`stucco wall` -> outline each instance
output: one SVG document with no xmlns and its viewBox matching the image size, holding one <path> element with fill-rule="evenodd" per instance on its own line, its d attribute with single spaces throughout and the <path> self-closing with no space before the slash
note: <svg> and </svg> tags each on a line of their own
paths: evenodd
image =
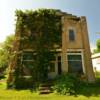
<svg viewBox="0 0 100 100">
<path fill-rule="evenodd" d="M 67 50 L 73 49 L 74 51 L 81 50 L 84 57 L 83 56 L 84 66 L 85 71 L 84 73 L 86 76 L 88 81 L 91 82 L 95 81 L 95 79 L 92 65 L 91 56 L 89 42 L 89 40 L 87 26 L 86 18 L 85 17 L 81 17 L 77 20 L 76 21 L 77 17 L 73 19 L 72 17 L 64 16 L 62 18 L 62 68 L 63 72 L 68 72 L 68 66 L 66 54 L 67 54 Z M 74 29 L 75 33 L 75 41 L 69 41 L 69 36 L 67 35 L 69 35 L 68 31 L 70 28 Z"/>
</svg>

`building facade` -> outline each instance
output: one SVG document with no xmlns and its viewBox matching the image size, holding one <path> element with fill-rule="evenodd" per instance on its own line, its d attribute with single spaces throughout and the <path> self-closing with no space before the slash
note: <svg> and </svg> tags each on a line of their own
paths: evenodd
<svg viewBox="0 0 100 100">
<path fill-rule="evenodd" d="M 55 67 L 55 71 L 51 73 L 51 77 L 52 75 L 56 75 L 55 76 L 59 74 L 68 72 L 73 73 L 80 73 L 86 75 L 88 81 L 90 82 L 95 81 L 93 69 L 92 65 L 91 54 L 90 50 L 88 34 L 86 18 L 84 17 L 68 16 L 67 17 L 66 15 L 62 17 L 62 47 L 60 51 L 59 49 L 59 53 L 57 57 L 56 58 Z"/>
<path fill-rule="evenodd" d="M 86 18 L 84 16 L 80 17 L 75 16 L 70 14 L 60 12 L 61 15 L 62 13 L 61 20 L 61 25 L 62 33 L 61 31 L 62 46 L 61 48 L 56 50 L 55 60 L 53 62 L 52 60 L 51 66 L 48 66 L 48 70 L 49 70 L 48 76 L 49 78 L 53 78 L 59 75 L 66 73 L 79 73 L 80 75 L 84 75 L 89 82 L 94 82 L 95 80 L 92 64 L 90 48 L 88 34 Z M 32 61 L 31 56 L 32 58 L 31 54 L 32 50 L 29 49 L 27 45 L 24 47 L 25 46 L 21 46 L 25 48 L 23 52 L 23 56 L 21 59 L 18 59 L 22 62 L 26 62 L 24 61 L 30 62 Z M 13 61 L 10 66 L 11 66 L 17 63 L 19 61 L 17 60 L 13 60 Z M 18 41 L 16 44 L 16 50 L 18 49 L 17 47 L 21 45 L 20 44 Z M 11 77 L 12 77 L 10 72 L 9 77 L 10 75 L 9 81 Z M 24 58 L 24 56 L 28 56 L 26 57 L 30 59 L 28 59 Z M 29 74 L 29 72 L 27 70 L 25 73 Z M 31 65 L 27 63 L 26 63 L 27 66 Z M 11 71 L 13 68 L 14 67 L 10 67 Z M 24 41 L 25 45 L 27 41 Z M 16 35 L 17 37 L 17 34 Z M 23 67 L 24 69 L 24 66 Z"/>
</svg>

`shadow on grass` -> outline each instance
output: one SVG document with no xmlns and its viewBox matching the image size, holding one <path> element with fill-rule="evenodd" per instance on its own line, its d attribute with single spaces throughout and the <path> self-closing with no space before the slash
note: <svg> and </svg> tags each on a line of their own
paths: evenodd
<svg viewBox="0 0 100 100">
<path fill-rule="evenodd" d="M 75 93 L 75 97 L 79 96 L 77 95 L 82 95 L 87 97 L 96 96 L 96 97 L 100 96 L 100 77 L 97 78 L 95 83 L 91 83 L 90 85 L 90 83 L 86 84 L 83 84 L 78 91 L 76 95 Z M 15 89 L 16 91 L 25 90 L 30 90 L 31 93 L 36 92 L 36 90 L 32 88 L 28 89 Z M 7 85 L 3 84 L 3 82 L 0 82 L 0 89 L 5 89 L 3 88 Z M 13 87 L 12 91 L 14 89 Z M 9 90 L 9 89 L 8 88 L 8 90 Z M 72 93 L 72 95 L 73 95 L 73 94 Z"/>
<path fill-rule="evenodd" d="M 79 90 L 77 94 L 79 95 L 83 95 L 87 97 L 94 96 L 100 96 L 100 77 L 98 78 L 97 78 L 95 83 L 89 83 L 84 86 L 81 88 Z"/>
</svg>

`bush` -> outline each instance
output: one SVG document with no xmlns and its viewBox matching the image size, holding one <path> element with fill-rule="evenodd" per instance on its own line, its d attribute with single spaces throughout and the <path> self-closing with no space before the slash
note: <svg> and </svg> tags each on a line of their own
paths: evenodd
<svg viewBox="0 0 100 100">
<path fill-rule="evenodd" d="M 4 68 L 0 68 L 0 79 L 4 79 L 5 78 L 6 72 Z"/>
<path fill-rule="evenodd" d="M 28 78 L 27 78 L 21 77 L 23 78 L 19 78 L 15 83 L 15 87 L 13 88 L 20 89 L 32 89 L 33 88 L 33 84 L 32 79 Z"/>
<path fill-rule="evenodd" d="M 77 94 L 76 93 L 79 87 L 81 82 L 80 81 L 78 77 L 76 76 L 78 75 L 69 74 L 65 74 L 67 75 L 62 75 L 58 76 L 55 83 L 53 88 L 54 90 L 55 91 L 60 94 L 66 95 L 67 94 L 71 94 L 69 95 L 73 94 Z"/>
</svg>

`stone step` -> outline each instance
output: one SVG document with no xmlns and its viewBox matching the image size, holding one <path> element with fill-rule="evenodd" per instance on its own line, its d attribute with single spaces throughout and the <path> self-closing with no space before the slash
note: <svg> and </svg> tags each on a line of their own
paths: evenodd
<svg viewBox="0 0 100 100">
<path fill-rule="evenodd" d="M 39 87 L 39 94 L 48 94 L 52 92 L 51 89 L 51 85 L 46 83 L 47 84 L 41 84 Z"/>
<path fill-rule="evenodd" d="M 49 90 L 41 90 L 40 89 L 39 94 L 48 94 L 52 92 Z"/>
<path fill-rule="evenodd" d="M 49 90 L 51 88 L 49 87 L 39 87 L 39 90 Z"/>
</svg>

